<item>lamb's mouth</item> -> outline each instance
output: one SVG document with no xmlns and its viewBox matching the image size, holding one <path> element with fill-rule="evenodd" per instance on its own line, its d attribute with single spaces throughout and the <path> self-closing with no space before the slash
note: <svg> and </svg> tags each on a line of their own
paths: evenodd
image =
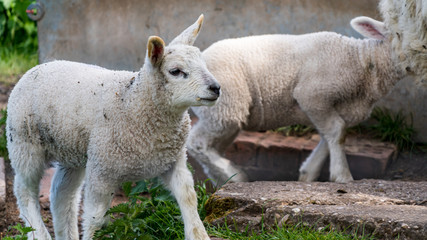
<svg viewBox="0 0 427 240">
<path fill-rule="evenodd" d="M 198 97 L 197 100 L 198 101 L 204 101 L 213 102 L 217 100 L 219 98 L 202 98 Z"/>
</svg>

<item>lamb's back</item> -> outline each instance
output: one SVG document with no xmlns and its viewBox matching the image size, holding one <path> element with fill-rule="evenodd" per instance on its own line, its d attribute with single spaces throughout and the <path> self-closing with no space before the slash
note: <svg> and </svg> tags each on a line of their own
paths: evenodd
<svg viewBox="0 0 427 240">
<path fill-rule="evenodd" d="M 246 129 L 269 129 L 297 122 L 307 123 L 308 119 L 299 109 L 292 93 L 296 85 L 301 79 L 303 75 L 310 75 L 315 77 L 326 72 L 332 75 L 334 70 L 339 68 L 335 63 L 339 63 L 335 56 L 347 46 L 350 39 L 336 33 L 328 32 L 321 32 L 301 35 L 264 35 L 222 40 L 214 44 L 203 52 L 203 56 L 211 73 L 215 76 L 220 83 L 223 93 L 216 107 L 219 113 L 225 112 L 221 109 L 227 109 L 227 113 L 222 114 L 234 113 L 232 118 L 237 118 L 244 123 Z M 329 68 L 323 66 L 334 66 Z"/>
<path fill-rule="evenodd" d="M 93 128 L 102 124 L 107 116 L 103 111 L 113 112 L 118 110 L 120 100 L 117 94 L 120 89 L 126 82 L 135 77 L 137 73 L 122 71 L 113 71 L 92 65 L 65 61 L 55 61 L 36 66 L 27 72 L 20 80 L 12 91 L 8 104 L 8 134 L 16 141 L 38 142 L 52 151 L 67 155 L 80 154 L 85 154 L 89 137 Z"/>
</svg>

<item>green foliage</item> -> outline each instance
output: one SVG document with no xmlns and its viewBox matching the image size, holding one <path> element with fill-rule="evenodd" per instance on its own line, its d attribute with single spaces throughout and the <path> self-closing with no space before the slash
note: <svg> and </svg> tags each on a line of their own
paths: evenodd
<svg viewBox="0 0 427 240">
<path fill-rule="evenodd" d="M 95 239 L 170 239 L 184 239 L 184 234 L 183 232 L 184 226 L 180 216 L 180 211 L 177 203 L 167 190 L 163 187 L 159 179 L 157 178 L 148 181 L 146 180 L 138 182 L 134 185 L 127 183 L 123 184 L 123 189 L 125 193 L 129 198 L 129 202 L 120 204 L 110 209 L 107 213 L 113 220 L 104 228 L 96 232 Z M 142 193 L 148 193 L 150 197 L 142 195 Z"/>
<path fill-rule="evenodd" d="M 29 19 L 25 11 L 29 4 L 36 1 L 24 0 L 0 0 L 0 83 L 7 84 L 7 85 L 16 83 L 20 76 L 29 69 L 38 63 L 37 51 L 38 47 L 37 32 L 36 23 Z"/>
<path fill-rule="evenodd" d="M 310 126 L 306 126 L 301 124 L 294 124 L 296 125 L 292 125 L 279 128 L 274 131 L 279 132 L 280 132 L 284 134 L 286 136 L 304 136 L 311 133 L 315 133 L 316 132 L 315 128 L 314 128 Z"/>
<path fill-rule="evenodd" d="M 412 124 L 412 114 L 411 117 L 411 123 L 407 123 L 404 115 L 400 112 L 396 114 L 393 114 L 389 111 L 385 109 L 384 110 L 377 108 L 375 108 L 371 116 L 377 123 L 373 125 L 368 127 L 371 131 L 372 130 L 374 135 L 384 141 L 392 142 L 397 146 L 399 150 L 412 150 L 415 145 L 413 138 L 415 131 Z"/>
<path fill-rule="evenodd" d="M 0 238 L 3 240 L 24 240 L 28 239 L 27 236 L 27 234 L 35 230 L 31 227 L 25 227 L 18 223 L 17 225 L 9 227 L 5 237 Z M 17 232 L 17 234 L 13 234 L 12 232 Z"/>
<path fill-rule="evenodd" d="M 6 160 L 8 160 L 8 155 L 7 144 L 6 133 L 5 129 L 7 116 L 7 111 L 6 109 L 2 109 L 0 112 L 1 117 L 0 120 L 0 134 L 1 132 L 0 139 L 0 157 L 2 157 Z"/>
<path fill-rule="evenodd" d="M 36 23 L 29 19 L 26 13 L 26 8 L 35 1 L 29 0 L 0 0 L 0 45 L 1 47 L 0 56 L 3 57 L 12 49 L 16 49 L 24 53 L 32 53 L 37 51 L 38 44 L 37 39 L 37 32 Z"/>
</svg>

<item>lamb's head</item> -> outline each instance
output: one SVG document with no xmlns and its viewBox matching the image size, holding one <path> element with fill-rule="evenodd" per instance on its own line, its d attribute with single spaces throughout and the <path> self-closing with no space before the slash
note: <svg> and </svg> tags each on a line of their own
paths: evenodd
<svg viewBox="0 0 427 240">
<path fill-rule="evenodd" d="M 423 0 L 381 0 L 380 5 L 380 11 L 384 19 L 385 26 L 390 31 L 390 39 L 392 46 L 393 52 L 392 52 L 394 60 L 397 62 L 402 71 L 415 76 L 417 80 L 427 85 L 427 1 Z"/>
<path fill-rule="evenodd" d="M 220 95 L 220 85 L 214 77 L 208 70 L 206 64 L 202 58 L 200 50 L 196 47 L 192 46 L 200 30 L 203 20 L 202 14 L 197 21 L 185 30 L 171 42 L 169 46 L 165 47 L 164 41 L 158 37 L 150 37 L 148 41 L 146 59 L 144 67 L 149 71 L 158 87 L 157 90 L 163 92 L 162 96 L 167 96 L 171 106 L 180 109 L 192 106 L 210 106 L 214 104 Z"/>
</svg>

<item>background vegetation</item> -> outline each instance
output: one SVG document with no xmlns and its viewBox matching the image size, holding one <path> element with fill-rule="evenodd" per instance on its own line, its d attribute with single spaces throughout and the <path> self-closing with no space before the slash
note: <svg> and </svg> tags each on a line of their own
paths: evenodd
<svg viewBox="0 0 427 240">
<path fill-rule="evenodd" d="M 37 54 L 38 44 L 36 23 L 28 18 L 26 12 L 26 8 L 34 1 L 24 0 L 0 0 L 0 83 L 7 84 L 14 84 L 23 73 L 38 63 Z"/>
</svg>

